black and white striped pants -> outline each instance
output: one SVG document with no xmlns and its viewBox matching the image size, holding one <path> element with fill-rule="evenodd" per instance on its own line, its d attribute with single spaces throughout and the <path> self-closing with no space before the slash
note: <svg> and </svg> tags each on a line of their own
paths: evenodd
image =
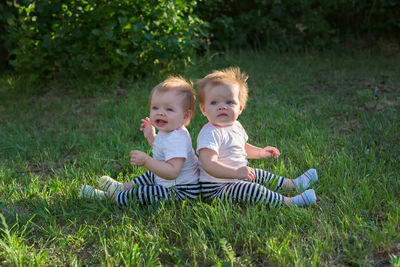
<svg viewBox="0 0 400 267">
<path fill-rule="evenodd" d="M 209 198 L 213 199 L 226 200 L 230 202 L 237 202 L 260 203 L 267 203 L 273 206 L 278 206 L 282 204 L 284 200 L 282 195 L 268 189 L 264 186 L 265 184 L 276 185 L 275 190 L 282 189 L 284 178 L 260 169 L 255 168 L 256 178 L 254 181 L 239 181 L 224 183 L 219 183 L 201 182 L 201 196 L 206 199 Z"/>
<path fill-rule="evenodd" d="M 134 188 L 124 191 L 118 193 L 116 199 L 117 203 L 122 206 L 127 206 L 134 199 L 138 200 L 141 204 L 146 205 L 158 201 L 162 199 L 167 200 L 173 198 L 180 200 L 187 199 L 185 198 L 193 199 L 198 197 L 200 192 L 200 184 L 182 184 L 173 186 L 168 188 L 162 185 L 156 184 L 154 175 L 151 171 L 147 171 L 147 172 L 140 176 L 132 180 Z"/>
</svg>

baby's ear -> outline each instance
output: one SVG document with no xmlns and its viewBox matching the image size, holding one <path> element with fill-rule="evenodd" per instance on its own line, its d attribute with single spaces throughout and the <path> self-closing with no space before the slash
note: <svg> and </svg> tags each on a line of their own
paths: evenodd
<svg viewBox="0 0 400 267">
<path fill-rule="evenodd" d="M 184 117 L 184 121 L 183 125 L 187 126 L 187 124 L 188 126 L 190 122 L 192 117 L 192 110 L 187 110 L 186 112 L 185 110 Z"/>
<path fill-rule="evenodd" d="M 184 115 L 184 119 L 187 120 L 191 118 L 192 116 L 192 110 L 187 110 Z"/>
<path fill-rule="evenodd" d="M 203 115 L 206 116 L 205 113 L 205 106 L 201 104 L 199 104 L 200 109 Z"/>
<path fill-rule="evenodd" d="M 241 114 L 244 108 L 242 105 L 240 105 L 239 114 Z"/>
</svg>

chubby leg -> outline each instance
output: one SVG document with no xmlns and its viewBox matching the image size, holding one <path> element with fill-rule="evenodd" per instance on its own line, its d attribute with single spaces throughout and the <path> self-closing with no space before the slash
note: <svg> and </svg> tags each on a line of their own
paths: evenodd
<svg viewBox="0 0 400 267">
<path fill-rule="evenodd" d="M 280 194 L 272 191 L 268 189 L 262 185 L 256 183 L 245 181 L 238 181 L 240 182 L 228 183 L 202 183 L 202 194 L 206 197 L 212 198 L 216 198 L 222 200 L 227 200 L 230 202 L 239 202 L 258 203 L 262 203 L 269 204 L 273 206 L 280 206 L 284 201 L 284 197 Z"/>
<path fill-rule="evenodd" d="M 162 199 L 167 200 L 171 197 L 172 190 L 169 189 L 161 185 L 146 185 L 136 184 L 134 188 L 120 192 L 116 194 L 114 199 L 116 203 L 122 206 L 126 206 L 135 199 L 139 201 L 143 205 L 147 205 L 158 201 Z"/>
<path fill-rule="evenodd" d="M 122 206 L 127 206 L 129 202 L 135 199 L 139 201 L 141 205 L 147 205 L 162 200 L 176 199 L 179 200 L 190 199 L 194 199 L 198 197 L 200 193 L 200 184 L 182 184 L 173 186 L 168 188 L 161 185 L 155 183 L 154 178 L 154 174 L 150 172 L 146 172 L 145 174 L 132 180 L 133 187 L 127 190 L 118 193 L 113 196 L 116 203 Z"/>
<path fill-rule="evenodd" d="M 290 198 L 268 189 L 262 185 L 256 183 L 245 181 L 238 181 L 240 182 L 228 183 L 202 183 L 202 191 L 205 197 L 214 198 L 221 200 L 226 200 L 230 202 L 236 202 L 255 203 L 268 204 L 274 207 L 280 206 L 284 203 L 288 206 L 294 205 L 297 206 L 307 206 L 315 203 L 316 199 L 314 190 L 308 190 L 300 195 Z"/>
<path fill-rule="evenodd" d="M 268 184 L 272 184 L 276 185 L 274 190 L 279 190 L 285 188 L 294 188 L 294 186 L 290 179 L 285 178 L 281 176 L 278 176 L 267 171 L 260 169 L 254 168 L 256 174 L 256 178 L 253 182 L 261 185 Z"/>
</svg>

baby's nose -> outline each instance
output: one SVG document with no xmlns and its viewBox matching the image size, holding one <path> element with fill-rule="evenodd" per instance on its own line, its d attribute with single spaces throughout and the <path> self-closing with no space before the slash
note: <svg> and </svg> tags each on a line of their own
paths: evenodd
<svg viewBox="0 0 400 267">
<path fill-rule="evenodd" d="M 227 108 L 226 107 L 224 104 L 221 104 L 218 108 L 219 110 L 223 110 Z"/>
</svg>

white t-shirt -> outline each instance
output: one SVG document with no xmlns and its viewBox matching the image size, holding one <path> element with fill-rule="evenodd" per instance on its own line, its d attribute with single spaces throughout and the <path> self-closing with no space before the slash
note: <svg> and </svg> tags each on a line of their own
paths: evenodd
<svg viewBox="0 0 400 267">
<path fill-rule="evenodd" d="M 217 152 L 219 161 L 227 165 L 238 168 L 248 165 L 246 150 L 245 152 L 245 145 L 248 139 L 248 137 L 244 129 L 239 121 L 235 121 L 231 126 L 220 127 L 212 125 L 211 123 L 207 123 L 201 130 L 197 139 L 197 154 L 201 148 L 207 148 Z M 210 175 L 202 168 L 200 162 L 200 182 L 209 182 L 224 183 L 238 181 L 238 179 L 227 179 L 214 177 Z"/>
<path fill-rule="evenodd" d="M 199 171 L 198 160 L 193 149 L 190 135 L 186 128 L 183 126 L 174 131 L 167 133 L 159 131 L 154 140 L 152 150 L 153 158 L 164 162 L 174 158 L 184 158 L 185 160 L 181 171 L 175 180 L 167 180 L 155 174 L 155 179 L 156 183 L 167 187 L 180 184 L 185 184 L 198 183 Z"/>
</svg>

